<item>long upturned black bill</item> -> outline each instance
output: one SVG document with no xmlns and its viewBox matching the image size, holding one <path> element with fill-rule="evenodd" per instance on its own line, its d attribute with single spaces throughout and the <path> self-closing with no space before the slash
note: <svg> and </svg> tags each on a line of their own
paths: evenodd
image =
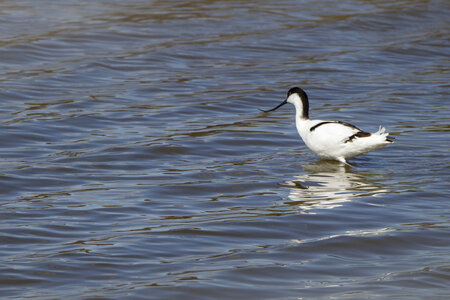
<svg viewBox="0 0 450 300">
<path fill-rule="evenodd" d="M 282 103 L 275 107 L 269 110 L 260 110 L 264 112 L 269 112 L 273 111 L 286 104 L 287 102 L 287 100 L 284 100 Z"/>
</svg>

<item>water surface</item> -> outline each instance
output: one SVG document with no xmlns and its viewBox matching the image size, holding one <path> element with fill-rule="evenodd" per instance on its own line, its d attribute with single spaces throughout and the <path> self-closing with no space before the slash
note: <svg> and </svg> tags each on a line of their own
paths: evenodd
<svg viewBox="0 0 450 300">
<path fill-rule="evenodd" d="M 70 299 L 118 298 L 123 299 L 318 299 L 322 298 L 357 299 L 447 299 L 450 275 L 449 242 L 449 140 L 448 61 L 449 7 L 445 1 L 347 1 L 334 3 L 327 1 L 204 1 L 21 1 L 0 2 L 0 146 L 0 295 L 5 298 Z M 388 147 L 351 160 L 351 167 L 317 159 L 302 143 L 293 124 L 293 107 L 286 107 L 266 115 L 257 108 L 269 109 L 284 100 L 287 89 L 299 85 L 309 93 L 312 118 L 341 119 L 373 132 L 382 124 L 397 141 Z"/>
</svg>

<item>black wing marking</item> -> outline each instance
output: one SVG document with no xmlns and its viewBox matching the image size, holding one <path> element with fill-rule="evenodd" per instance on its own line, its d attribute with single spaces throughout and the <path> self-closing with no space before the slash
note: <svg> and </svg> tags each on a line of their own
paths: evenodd
<svg viewBox="0 0 450 300">
<path fill-rule="evenodd" d="M 359 137 L 366 137 L 371 136 L 371 133 L 366 132 L 362 131 L 360 131 L 350 136 L 344 143 L 351 142 L 356 138 Z"/>
<path fill-rule="evenodd" d="M 337 123 L 351 128 L 357 130 L 361 132 L 363 132 L 362 130 L 351 124 L 345 122 L 339 121 L 325 121 L 320 123 L 319 123 L 315 125 L 310 128 L 310 132 L 314 131 L 317 127 L 330 123 Z"/>
</svg>

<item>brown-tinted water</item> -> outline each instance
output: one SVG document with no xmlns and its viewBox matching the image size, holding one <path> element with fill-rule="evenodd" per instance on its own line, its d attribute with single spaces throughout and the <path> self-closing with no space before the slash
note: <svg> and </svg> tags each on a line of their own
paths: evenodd
<svg viewBox="0 0 450 300">
<path fill-rule="evenodd" d="M 447 1 L 333 1 L 23 1 L 0 1 L 0 156 L 0 294 L 1 298 L 76 299 L 298 299 L 342 298 L 347 299 L 448 299 L 450 275 L 449 208 L 449 136 L 448 61 L 449 7 Z M 353 167 L 318 160 L 302 143 L 295 129 L 292 106 L 265 115 L 258 108 L 269 109 L 284 99 L 287 89 L 299 85 L 309 93 L 313 118 L 346 120 L 372 132 L 382 125 L 397 139 L 393 145 L 351 160 Z"/>
</svg>

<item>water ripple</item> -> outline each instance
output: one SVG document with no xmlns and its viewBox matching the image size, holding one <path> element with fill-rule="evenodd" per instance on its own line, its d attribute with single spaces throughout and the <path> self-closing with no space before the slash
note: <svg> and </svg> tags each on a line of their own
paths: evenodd
<svg viewBox="0 0 450 300">
<path fill-rule="evenodd" d="M 251 299 L 300 298 L 448 298 L 448 172 L 448 133 L 448 5 L 442 1 L 361 2 L 285 1 L 270 3 L 203 1 L 95 1 L 51 2 L 1 1 L 0 66 L 1 165 L 0 178 L 0 295 L 10 298 L 140 298 Z M 307 89 L 314 118 L 342 119 L 370 131 L 384 125 L 397 141 L 385 149 L 352 159 L 352 167 L 317 160 L 301 143 L 293 123 L 293 110 L 285 108 L 269 115 L 259 112 L 283 101 L 287 88 L 298 85 Z"/>
</svg>

